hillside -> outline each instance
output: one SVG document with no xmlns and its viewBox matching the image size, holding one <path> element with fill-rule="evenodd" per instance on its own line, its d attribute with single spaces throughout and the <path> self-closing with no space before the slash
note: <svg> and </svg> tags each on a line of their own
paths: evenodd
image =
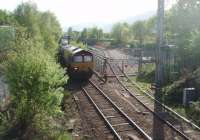
<svg viewBox="0 0 200 140">
<path fill-rule="evenodd" d="M 131 24 L 137 21 L 141 20 L 145 20 L 155 15 L 157 13 L 154 11 L 150 11 L 146 12 L 136 16 L 125 18 L 127 19 L 122 19 L 118 21 L 110 22 L 106 22 L 98 23 L 100 22 L 94 23 L 96 22 L 92 23 L 81 23 L 77 25 L 72 25 L 71 27 L 75 30 L 80 31 L 84 28 L 87 28 L 96 26 L 103 29 L 105 33 L 106 32 L 110 32 L 114 23 L 119 22 L 128 22 L 126 23 Z M 68 27 L 64 27 L 64 31 L 67 31 Z"/>
</svg>

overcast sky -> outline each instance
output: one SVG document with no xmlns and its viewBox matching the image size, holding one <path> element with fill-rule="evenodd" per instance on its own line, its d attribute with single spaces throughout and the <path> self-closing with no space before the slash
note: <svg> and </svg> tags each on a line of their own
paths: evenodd
<svg viewBox="0 0 200 140">
<path fill-rule="evenodd" d="M 157 0 L 31 0 L 37 4 L 39 10 L 44 11 L 49 10 L 54 13 L 57 17 L 62 26 L 63 27 L 80 24 L 93 23 L 111 23 L 116 22 L 122 19 L 126 19 L 127 18 L 132 17 L 145 13 L 149 11 L 156 11 L 157 7 Z M 16 7 L 20 3 L 28 1 L 29 0 L 0 0 L 0 9 L 5 9 L 11 11 L 13 11 Z M 166 0 L 166 5 L 169 6 L 174 0 Z"/>
</svg>

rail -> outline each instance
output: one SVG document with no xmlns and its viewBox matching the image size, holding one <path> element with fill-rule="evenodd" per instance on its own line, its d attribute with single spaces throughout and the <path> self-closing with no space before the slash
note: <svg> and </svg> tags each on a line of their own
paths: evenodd
<svg viewBox="0 0 200 140">
<path fill-rule="evenodd" d="M 102 96 L 108 101 L 109 101 L 114 108 L 117 109 L 117 110 L 129 123 L 130 124 L 137 129 L 142 136 L 147 140 L 151 140 L 153 139 L 137 125 L 126 113 L 122 110 L 107 96 L 95 83 L 90 80 L 89 81 L 89 82 L 95 89 L 99 91 L 99 94 L 100 92 Z M 112 126 L 108 121 L 104 115 L 103 115 L 101 111 L 98 107 L 99 106 L 95 105 L 95 102 L 91 100 L 93 98 L 89 97 L 89 93 L 87 96 L 88 96 L 90 100 L 93 104 L 99 113 L 100 113 L 104 120 L 107 124 L 115 136 L 119 139 L 121 138 L 115 133 L 117 132 L 112 130 L 114 129 Z M 85 89 L 84 88 L 84 93 L 88 92 Z"/>
<path fill-rule="evenodd" d="M 157 113 L 153 111 L 148 107 L 134 95 L 122 82 L 116 74 L 112 67 L 110 63 L 108 61 L 108 64 L 111 70 L 115 76 L 117 80 L 127 92 L 139 102 L 139 103 L 153 114 L 160 120 L 170 127 L 172 129 L 175 131 L 182 137 L 186 140 L 190 140 L 190 138 L 187 138 L 189 137 L 184 134 L 184 133 L 177 129 L 171 124 L 167 121 L 165 121 L 165 120 L 161 118 L 161 116 L 157 114 Z"/>
<path fill-rule="evenodd" d="M 195 124 L 179 114 L 169 107 L 165 105 L 156 99 L 151 95 L 145 91 L 135 82 L 130 79 L 126 73 L 125 73 L 119 68 L 120 70 L 129 81 L 134 85 L 143 93 L 149 97 L 154 101 L 159 104 L 165 109 L 169 112 L 170 112 L 177 117 L 181 119 L 185 122 L 190 125 L 194 128 L 200 131 L 200 127 L 199 127 Z"/>
<path fill-rule="evenodd" d="M 180 119 L 181 119 L 188 124 L 194 128 L 200 131 L 200 127 L 193 123 L 193 122 L 182 116 L 172 109 L 159 101 L 156 99 L 151 95 L 145 91 L 135 82 L 130 79 L 127 74 L 122 71 L 120 67 L 119 68 L 119 69 L 123 74 L 132 84 L 136 86 L 136 88 L 149 97 L 157 103 L 159 104 L 169 112 L 174 115 Z M 112 60 L 114 59 L 103 56 L 99 54 L 94 54 L 97 55 L 100 57 L 104 58 L 105 59 Z M 121 60 L 120 58 L 119 60 Z"/>
<path fill-rule="evenodd" d="M 106 117 L 102 112 L 100 109 L 91 97 L 86 90 L 82 87 L 82 89 L 86 95 L 92 103 L 93 105 L 101 116 L 107 125 L 111 130 L 111 131 L 115 136 L 118 140 L 122 140 L 120 136 L 119 135 L 115 130 Z"/>
</svg>

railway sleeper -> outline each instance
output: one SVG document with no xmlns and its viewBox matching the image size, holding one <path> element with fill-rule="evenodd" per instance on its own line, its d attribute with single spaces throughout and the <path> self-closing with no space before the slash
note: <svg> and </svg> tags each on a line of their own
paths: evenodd
<svg viewBox="0 0 200 140">
<path fill-rule="evenodd" d="M 134 130 L 134 128 L 128 123 L 125 124 L 127 125 L 118 125 L 114 126 L 114 127 L 117 132 L 120 132 Z"/>
<path fill-rule="evenodd" d="M 109 113 L 111 111 L 117 111 L 115 108 L 103 106 L 100 106 L 102 111 L 106 113 Z"/>
<path fill-rule="evenodd" d="M 116 117 L 120 115 L 116 112 L 109 112 L 105 114 L 104 112 L 105 116 L 116 116 Z"/>
<path fill-rule="evenodd" d="M 133 134 L 127 134 L 125 137 L 125 139 L 132 140 L 140 140 L 142 139 L 137 136 Z"/>
<path fill-rule="evenodd" d="M 145 101 L 143 100 L 147 101 L 145 100 L 146 96 L 142 95 L 140 96 L 137 96 L 139 100 L 142 100 Z"/>
<path fill-rule="evenodd" d="M 95 91 L 93 87 L 91 86 L 87 86 L 87 90 L 90 90 Z"/>
<path fill-rule="evenodd" d="M 144 115 L 150 115 L 152 113 L 145 111 L 140 111 L 136 113 Z"/>
<path fill-rule="evenodd" d="M 174 126 L 176 127 L 175 128 L 179 129 L 180 130 L 185 132 L 189 132 L 190 134 L 189 130 L 190 131 L 192 130 L 190 129 L 186 126 L 183 126 L 178 124 Z"/>
<path fill-rule="evenodd" d="M 109 102 L 105 101 L 105 98 L 101 96 L 97 95 L 90 95 L 97 105 L 99 103 L 103 104 L 101 103 L 106 103 L 109 104 Z M 102 102 L 102 101 L 103 101 L 104 102 Z"/>
<path fill-rule="evenodd" d="M 104 105 L 102 108 L 105 108 L 101 110 L 111 110 L 113 109 L 109 109 L 113 107 L 107 108 L 106 109 Z M 123 109 L 122 104 L 121 106 L 118 102 L 117 106 L 121 109 Z M 113 110 L 116 110 L 114 107 Z M 115 102 L 115 104 L 116 104 L 116 103 Z"/>
<path fill-rule="evenodd" d="M 106 116 L 107 119 L 112 118 L 116 118 L 118 116 L 112 116 L 114 115 L 110 116 Z"/>
<path fill-rule="evenodd" d="M 118 133 L 122 132 L 131 131 L 135 130 L 131 127 L 127 128 L 123 128 L 120 130 L 121 129 L 117 130 Z"/>
<path fill-rule="evenodd" d="M 152 104 L 153 103 L 147 102 L 143 102 L 143 104 L 148 105 Z"/>
<path fill-rule="evenodd" d="M 102 132 L 105 134 L 112 134 L 110 130 L 103 130 Z"/>
<path fill-rule="evenodd" d="M 105 116 L 117 116 L 121 117 L 121 115 L 114 109 L 112 110 L 104 110 L 102 111 Z"/>
<path fill-rule="evenodd" d="M 105 103 L 101 102 L 103 103 L 98 103 L 100 104 L 96 103 L 98 107 L 103 108 L 101 109 L 106 108 L 113 108 L 109 106 L 111 105 L 106 103 Z"/>
<path fill-rule="evenodd" d="M 121 123 L 112 125 L 114 127 L 122 126 L 129 125 L 131 124 L 128 123 Z"/>
<path fill-rule="evenodd" d="M 193 130 L 189 129 L 184 129 L 183 131 L 188 134 L 193 134 L 195 132 Z"/>
<path fill-rule="evenodd" d="M 140 94 L 135 94 L 135 96 L 143 96 L 146 97 L 144 95 Z"/>
<path fill-rule="evenodd" d="M 115 117 L 117 118 L 110 118 L 108 119 L 111 124 L 116 124 L 117 123 L 122 124 L 127 122 L 127 120 L 124 120 L 126 119 L 119 117 L 121 118 L 119 118 Z"/>
<path fill-rule="evenodd" d="M 102 109 L 102 111 L 111 111 L 116 109 L 113 108 L 106 108 Z"/>
<path fill-rule="evenodd" d="M 123 96 L 127 98 L 131 97 L 130 96 L 129 94 L 124 92 L 125 93 L 122 93 Z"/>
</svg>

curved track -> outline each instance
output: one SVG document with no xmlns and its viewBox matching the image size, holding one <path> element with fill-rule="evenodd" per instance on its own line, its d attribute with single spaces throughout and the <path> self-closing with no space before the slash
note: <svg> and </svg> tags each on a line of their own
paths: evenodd
<svg viewBox="0 0 200 140">
<path fill-rule="evenodd" d="M 165 112 L 166 110 L 166 106 L 165 106 L 158 101 L 153 98 L 154 99 L 153 101 L 155 102 L 149 101 L 148 101 L 143 97 L 146 95 L 137 94 L 137 91 L 131 90 L 130 89 L 130 80 L 127 75 L 124 74 L 117 64 L 112 65 L 111 63 L 108 63 L 110 70 L 115 76 L 117 80 L 124 89 L 128 92 L 130 96 L 137 100 L 140 104 L 153 114 L 157 116 L 156 117 L 164 123 L 170 128 L 174 131 L 180 136 L 184 139 L 188 139 L 186 140 L 193 139 L 198 139 L 198 138 L 200 135 L 199 131 L 198 130 L 198 126 L 194 127 L 194 124 L 190 123 L 187 121 L 183 120 L 183 118 L 180 118 L 180 114 L 179 116 L 179 120 L 178 120 L 171 115 L 167 113 L 164 112 L 164 116 L 163 118 L 163 113 L 161 114 L 158 113 L 160 112 L 155 112 L 154 109 L 154 103 L 155 103 L 161 107 Z M 168 112 L 172 112 L 172 110 L 167 109 Z M 124 77 L 119 76 L 117 75 L 122 75 L 123 73 Z M 183 121 L 180 124 L 180 120 Z M 182 123 L 185 122 L 184 124 Z M 178 115 L 177 113 L 176 115 Z M 195 129 L 196 127 L 196 131 Z M 174 112 L 173 113 L 174 115 Z"/>
<path fill-rule="evenodd" d="M 185 118 L 178 114 L 174 111 L 168 107 L 161 103 L 148 93 L 144 92 L 141 88 L 126 75 L 126 73 L 123 73 L 119 66 L 121 65 L 117 62 L 117 60 L 111 58 L 111 60 L 109 54 L 105 56 L 106 55 L 96 54 L 99 56 L 103 58 L 103 59 L 107 59 L 108 65 L 107 69 L 108 75 L 113 75 L 108 78 L 108 83 L 113 83 L 116 85 L 116 89 L 114 89 L 119 91 L 122 90 L 122 96 L 131 96 L 131 98 L 126 100 L 129 105 L 131 106 L 135 106 L 136 110 L 138 109 L 140 113 L 140 109 L 145 114 L 149 114 L 148 112 L 154 116 L 156 116 L 157 120 L 161 121 L 164 125 L 164 127 L 167 127 L 164 136 L 171 135 L 171 139 L 187 139 L 187 140 L 191 139 L 198 140 L 200 136 L 200 128 Z M 161 108 L 163 112 L 155 112 L 154 107 L 155 104 Z M 152 133 L 148 131 L 148 125 L 146 131 L 144 127 L 142 127 L 148 135 L 152 137 Z M 144 108 L 146 109 L 141 109 L 142 108 L 138 106 L 138 104 Z M 136 120 L 137 124 L 140 124 L 140 122 Z M 136 116 L 138 116 L 136 111 L 135 117 Z M 170 139 L 170 137 L 166 138 L 164 139 Z M 148 124 L 148 121 L 146 121 L 146 124 Z"/>
</svg>

